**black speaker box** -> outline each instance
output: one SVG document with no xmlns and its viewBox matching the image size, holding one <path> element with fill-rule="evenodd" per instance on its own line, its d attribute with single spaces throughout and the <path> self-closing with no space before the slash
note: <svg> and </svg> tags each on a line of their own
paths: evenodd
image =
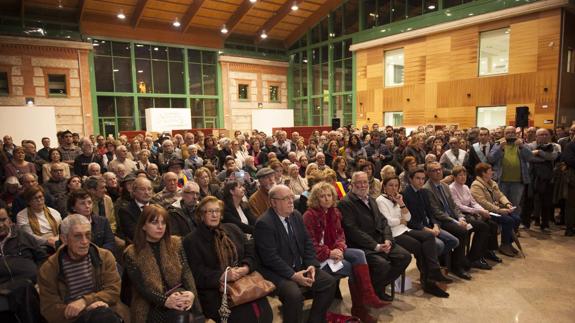
<svg viewBox="0 0 575 323">
<path fill-rule="evenodd" d="M 332 124 L 331 122 L 332 128 L 332 130 L 335 130 L 341 127 L 341 119 L 339 118 L 332 118 Z"/>
<path fill-rule="evenodd" d="M 516 107 L 516 111 L 515 126 L 518 127 L 524 128 L 528 127 L 529 108 L 526 106 L 518 106 L 520 107 Z"/>
</svg>

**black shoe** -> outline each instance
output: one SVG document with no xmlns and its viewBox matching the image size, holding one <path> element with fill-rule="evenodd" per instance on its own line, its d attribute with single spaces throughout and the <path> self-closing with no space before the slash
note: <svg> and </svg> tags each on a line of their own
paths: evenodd
<svg viewBox="0 0 575 323">
<path fill-rule="evenodd" d="M 454 270 L 452 273 L 456 276 L 462 279 L 467 280 L 471 280 L 472 276 L 467 272 L 463 270 L 459 269 L 458 270 Z"/>
<path fill-rule="evenodd" d="M 570 237 L 575 236 L 575 230 L 571 228 L 570 228 L 566 229 L 566 230 L 564 235 Z"/>
<path fill-rule="evenodd" d="M 385 293 L 382 293 L 382 295 L 378 295 L 380 299 L 381 300 L 385 302 L 391 302 L 393 301 L 393 297 L 392 296 Z"/>
<path fill-rule="evenodd" d="M 479 259 L 477 260 L 472 262 L 471 264 L 472 268 L 480 269 L 485 270 L 490 270 L 493 268 L 483 260 Z"/>
<path fill-rule="evenodd" d="M 426 283 L 423 289 L 426 293 L 428 293 L 437 297 L 443 298 L 447 298 L 449 297 L 449 293 L 446 292 L 433 283 Z"/>
<path fill-rule="evenodd" d="M 453 283 L 453 280 L 450 278 L 445 276 L 441 271 L 442 270 L 437 270 L 436 272 L 429 275 L 429 280 L 440 283 L 444 283 L 448 284 Z"/>
<path fill-rule="evenodd" d="M 496 255 L 493 251 L 492 252 L 491 250 L 487 252 L 484 257 L 485 259 L 493 261 L 498 263 L 502 263 L 502 259 L 497 256 Z"/>
<path fill-rule="evenodd" d="M 499 251 L 500 253 L 509 257 L 514 257 L 516 256 L 510 244 L 502 244 L 499 249 Z"/>
</svg>

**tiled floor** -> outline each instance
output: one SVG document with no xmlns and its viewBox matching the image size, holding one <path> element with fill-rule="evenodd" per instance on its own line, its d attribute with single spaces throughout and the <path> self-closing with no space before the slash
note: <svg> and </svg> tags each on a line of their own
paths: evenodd
<svg viewBox="0 0 575 323">
<path fill-rule="evenodd" d="M 469 281 L 457 280 L 447 289 L 451 296 L 447 299 L 436 298 L 423 293 L 415 281 L 412 289 L 397 295 L 393 304 L 380 310 L 373 310 L 371 315 L 378 316 L 379 322 L 476 322 L 487 323 L 510 322 L 575 322 L 575 238 L 563 237 L 563 229 L 552 226 L 551 234 L 543 234 L 537 231 L 522 231 L 520 240 L 525 251 L 526 258 L 511 258 L 503 256 L 504 262 L 496 266 L 490 271 L 472 270 L 473 279 Z M 344 299 L 333 303 L 331 311 L 349 314 L 351 305 L 346 280 L 342 280 L 341 287 Z M 416 280 L 419 276 L 414 259 L 408 269 L 408 277 Z M 270 298 L 274 310 L 275 322 L 281 322 L 278 310 L 279 300 Z"/>
</svg>

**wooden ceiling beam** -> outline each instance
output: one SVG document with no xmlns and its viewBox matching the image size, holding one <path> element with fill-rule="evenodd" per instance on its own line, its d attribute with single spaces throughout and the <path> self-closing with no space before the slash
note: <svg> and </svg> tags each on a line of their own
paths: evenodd
<svg viewBox="0 0 575 323">
<path fill-rule="evenodd" d="M 295 4 L 299 5 L 304 0 L 288 0 L 263 24 L 258 30 L 255 37 L 255 43 L 257 44 L 263 40 L 260 36 L 263 31 L 267 31 L 265 32 L 268 33 L 279 23 L 292 11 L 291 7 Z"/>
<path fill-rule="evenodd" d="M 186 32 L 188 29 L 190 25 L 193 18 L 199 10 L 205 1 L 206 0 L 194 0 L 182 18 L 182 25 L 181 32 Z"/>
<path fill-rule="evenodd" d="M 244 2 L 238 8 L 234 13 L 226 22 L 225 24 L 227 29 L 228 29 L 228 33 L 224 36 L 224 40 L 229 35 L 241 20 L 248 12 L 252 7 L 254 5 L 248 0 L 244 0 Z"/>
<path fill-rule="evenodd" d="M 81 24 L 87 5 L 88 0 L 79 0 L 78 7 L 78 23 Z"/>
<path fill-rule="evenodd" d="M 132 28 L 137 28 L 140 21 L 143 15 L 144 10 L 149 0 L 138 0 L 132 16 L 131 21 Z"/>
<path fill-rule="evenodd" d="M 288 36 L 284 42 L 285 48 L 288 48 L 307 32 L 310 27 L 316 24 L 323 18 L 327 15 L 334 9 L 340 5 L 344 1 L 340 0 L 328 0 L 316 11 L 310 16 Z"/>
</svg>

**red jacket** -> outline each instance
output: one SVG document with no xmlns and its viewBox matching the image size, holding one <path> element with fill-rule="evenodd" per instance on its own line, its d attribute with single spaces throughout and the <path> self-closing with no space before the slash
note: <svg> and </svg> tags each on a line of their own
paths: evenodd
<svg viewBox="0 0 575 323">
<path fill-rule="evenodd" d="M 345 235 L 341 225 L 341 212 L 335 207 L 331 207 L 326 214 L 322 209 L 310 208 L 304 213 L 304 223 L 313 242 L 316 255 L 316 257 L 321 263 L 329 258 L 330 251 L 334 249 L 339 249 L 343 252 L 347 247 L 345 243 Z"/>
</svg>

